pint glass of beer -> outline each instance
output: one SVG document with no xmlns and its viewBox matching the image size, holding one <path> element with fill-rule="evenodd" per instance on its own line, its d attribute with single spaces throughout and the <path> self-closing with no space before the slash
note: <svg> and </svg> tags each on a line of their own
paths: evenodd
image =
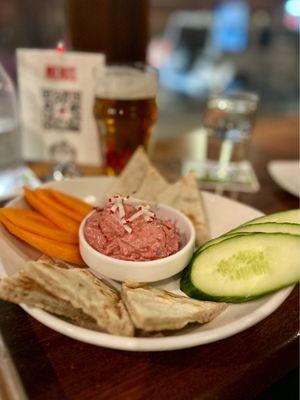
<svg viewBox="0 0 300 400">
<path fill-rule="evenodd" d="M 140 63 L 128 65 L 108 65 L 105 69 L 96 79 L 96 94 L 94 106 L 94 114 L 97 124 L 101 141 L 102 156 L 106 174 L 111 175 L 117 175 L 123 169 L 131 155 L 139 145 L 143 145 L 147 151 L 150 139 L 152 128 L 157 118 L 156 93 L 157 93 L 158 77 L 157 71 L 153 68 L 147 65 Z"/>
</svg>

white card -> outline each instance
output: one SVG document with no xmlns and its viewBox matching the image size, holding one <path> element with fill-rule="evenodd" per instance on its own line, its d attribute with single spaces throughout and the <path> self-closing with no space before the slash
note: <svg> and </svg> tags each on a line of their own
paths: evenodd
<svg viewBox="0 0 300 400">
<path fill-rule="evenodd" d="M 76 52 L 58 52 L 54 50 L 26 49 L 17 49 L 19 95 L 22 137 L 22 152 L 24 160 L 39 160 L 61 162 L 68 161 L 88 165 L 101 165 L 100 141 L 93 112 L 93 108 L 95 92 L 95 74 L 104 70 L 105 58 L 103 54 Z"/>
</svg>

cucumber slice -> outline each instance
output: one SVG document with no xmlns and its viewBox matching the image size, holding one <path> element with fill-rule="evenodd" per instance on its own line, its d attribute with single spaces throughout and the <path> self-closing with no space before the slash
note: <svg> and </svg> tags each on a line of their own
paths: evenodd
<svg viewBox="0 0 300 400">
<path fill-rule="evenodd" d="M 287 233 L 299 235 L 300 233 L 300 224 L 296 223 L 264 222 L 263 223 L 263 219 L 268 219 L 272 220 L 279 219 L 290 219 L 297 220 L 297 212 L 300 210 L 289 210 L 289 211 L 273 214 L 268 216 L 260 217 L 259 218 L 242 225 L 236 228 L 217 238 L 210 240 L 200 247 L 197 251 L 198 253 L 208 247 L 212 245 L 220 242 L 226 238 L 233 236 L 237 234 L 244 234 L 252 232 L 281 233 Z M 285 214 L 285 217 L 282 215 Z"/>
<path fill-rule="evenodd" d="M 261 223 L 245 225 L 242 226 L 232 230 L 225 235 L 226 236 L 231 235 L 237 233 L 256 232 L 275 233 L 287 233 L 291 234 L 300 235 L 300 224 L 288 223 L 287 223 L 265 222 L 267 223 Z"/>
<path fill-rule="evenodd" d="M 180 284 L 181 290 L 191 297 L 203 300 L 234 302 L 242 302 L 251 300 L 265 295 L 295 283 L 299 281 L 300 259 L 300 236 L 280 233 L 253 233 L 245 235 L 230 237 L 195 254 L 190 263 L 183 273 Z"/>
<path fill-rule="evenodd" d="M 285 223 L 287 223 L 300 224 L 300 209 L 294 209 L 292 210 L 291 210 L 280 212 L 265 216 L 259 217 L 244 224 L 242 225 L 249 225 L 268 222 Z"/>
<path fill-rule="evenodd" d="M 223 241 L 224 240 L 229 238 L 230 237 L 240 236 L 244 235 L 248 235 L 251 233 L 247 232 L 235 232 L 231 233 L 231 231 L 229 232 L 216 238 L 210 240 L 197 249 L 196 252 L 197 254 L 201 252 L 207 248 L 218 243 Z"/>
<path fill-rule="evenodd" d="M 296 235 L 300 235 L 300 225 L 291 223 L 259 223 L 257 224 L 243 225 L 230 231 L 222 236 L 218 237 L 207 242 L 197 250 L 197 254 L 198 253 L 208 247 L 224 240 L 225 239 L 239 235 L 244 235 L 252 233 L 287 233 Z"/>
</svg>

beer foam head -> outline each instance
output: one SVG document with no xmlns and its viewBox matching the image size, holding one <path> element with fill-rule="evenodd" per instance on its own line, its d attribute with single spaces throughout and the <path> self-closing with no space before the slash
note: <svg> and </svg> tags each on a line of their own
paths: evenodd
<svg viewBox="0 0 300 400">
<path fill-rule="evenodd" d="M 156 97 L 158 81 L 157 73 L 153 70 L 144 69 L 144 70 L 128 66 L 112 66 L 106 68 L 104 71 L 99 73 L 96 80 L 96 96 L 100 98 L 126 100 L 153 98 Z"/>
</svg>

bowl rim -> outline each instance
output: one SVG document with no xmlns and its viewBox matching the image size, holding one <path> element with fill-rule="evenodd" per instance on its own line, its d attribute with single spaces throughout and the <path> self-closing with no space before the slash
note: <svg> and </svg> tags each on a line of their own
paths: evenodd
<svg viewBox="0 0 300 400">
<path fill-rule="evenodd" d="M 184 244 L 182 248 L 175 253 L 165 257 L 153 260 L 145 261 L 139 260 L 135 261 L 118 259 L 104 254 L 100 252 L 95 249 L 89 244 L 85 238 L 83 230 L 87 219 L 96 211 L 96 207 L 84 217 L 80 224 L 79 231 L 79 241 L 80 247 L 83 246 L 95 256 L 104 261 L 106 261 L 116 265 L 117 266 L 122 265 L 123 267 L 128 266 L 140 269 L 144 267 L 146 268 L 157 264 L 171 261 L 175 259 L 182 254 L 189 248 L 191 244 L 195 245 L 196 234 L 195 229 L 190 219 L 183 213 L 177 209 L 162 203 L 155 203 L 155 208 L 160 207 L 167 209 L 173 213 L 178 215 L 187 223 L 190 233 L 190 237 L 188 241 Z"/>
</svg>

